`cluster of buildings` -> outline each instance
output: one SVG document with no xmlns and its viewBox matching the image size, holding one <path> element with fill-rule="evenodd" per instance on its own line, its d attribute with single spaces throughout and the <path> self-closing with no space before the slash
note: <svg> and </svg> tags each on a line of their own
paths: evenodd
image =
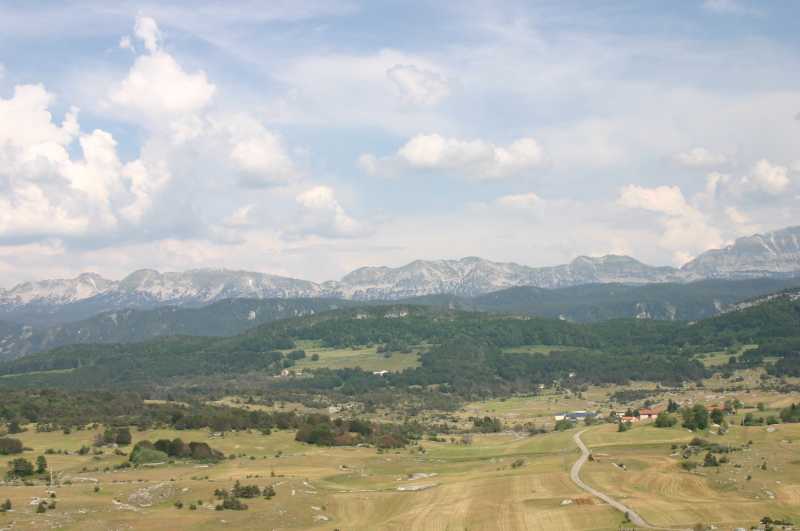
<svg viewBox="0 0 800 531">
<path fill-rule="evenodd" d="M 621 422 L 629 422 L 633 423 L 643 421 L 655 420 L 661 411 L 660 409 L 645 408 L 641 408 L 632 415 L 624 415 L 619 417 Z M 634 414 L 638 412 L 638 415 Z"/>
<path fill-rule="evenodd" d="M 584 420 L 587 418 L 603 418 L 600 414 L 583 410 L 578 410 L 580 411 L 576 411 L 565 413 L 557 414 L 553 417 L 556 421 L 565 420 L 576 422 L 580 420 Z"/>
<path fill-rule="evenodd" d="M 633 423 L 643 421 L 655 420 L 658 415 L 662 410 L 651 408 L 642 408 L 630 415 L 616 416 L 622 422 L 629 422 Z M 590 412 L 583 410 L 579 410 L 566 413 L 562 413 L 554 415 L 554 421 L 567 420 L 575 422 L 583 420 L 587 418 L 602 419 L 602 414 L 594 412 Z"/>
</svg>

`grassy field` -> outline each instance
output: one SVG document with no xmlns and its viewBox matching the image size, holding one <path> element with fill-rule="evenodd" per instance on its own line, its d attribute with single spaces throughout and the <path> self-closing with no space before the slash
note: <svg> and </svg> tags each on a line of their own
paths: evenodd
<svg viewBox="0 0 800 531">
<path fill-rule="evenodd" d="M 696 435 L 682 428 L 658 429 L 650 425 L 638 426 L 626 433 L 617 433 L 613 425 L 594 428 L 583 437 L 596 459 L 584 467 L 582 477 L 592 485 L 623 501 L 654 525 L 663 526 L 690 526 L 698 523 L 713 524 L 724 529 L 753 524 L 763 516 L 786 519 L 797 522 L 800 518 L 800 463 L 797 458 L 800 441 L 800 424 L 776 426 L 773 432 L 764 427 L 747 427 L 733 426 L 725 436 L 702 435 L 712 442 L 729 445 L 741 449 L 728 454 L 730 461 L 718 467 L 699 467 L 690 473 L 679 466 L 682 459 L 671 446 L 688 442 Z M 704 452 L 690 460 L 702 463 Z"/>
<path fill-rule="evenodd" d="M 389 355 L 377 352 L 377 346 L 353 348 L 333 349 L 324 347 L 315 341 L 299 341 L 297 347 L 306 351 L 306 358 L 298 361 L 295 366 L 296 369 L 328 368 L 333 369 L 352 368 L 359 367 L 367 371 L 378 371 L 385 370 L 393 372 L 418 366 L 419 362 L 417 355 L 423 347 L 419 346 L 413 348 L 411 353 L 394 352 Z M 312 362 L 311 357 L 316 353 L 320 359 Z"/>
<path fill-rule="evenodd" d="M 233 458 L 211 465 L 179 463 L 123 470 L 105 470 L 127 459 L 107 450 L 100 456 L 73 454 L 83 445 L 91 443 L 94 431 L 81 431 L 70 434 L 25 432 L 19 436 L 31 450 L 24 454 L 31 459 L 50 448 L 70 451 L 70 455 L 48 455 L 48 462 L 60 478 L 60 485 L 0 486 L 0 499 L 11 499 L 14 511 L 0 515 L 0 527 L 19 529 L 336 529 L 394 529 L 437 530 L 462 529 L 613 530 L 621 525 L 623 516 L 580 491 L 569 479 L 568 470 L 578 455 L 570 430 L 529 437 L 509 433 L 476 435 L 471 445 L 424 441 L 420 448 L 379 453 L 370 448 L 322 448 L 296 443 L 291 432 L 275 432 L 269 436 L 243 432 L 210 439 L 208 431 L 160 430 L 134 433 L 136 440 L 181 437 L 185 440 L 205 441 Z M 720 526 L 749 525 L 766 515 L 800 520 L 800 463 L 795 446 L 800 444 L 800 425 L 781 425 L 774 429 L 733 427 L 720 441 L 737 446 L 753 441 L 748 450 L 731 453 L 731 462 L 718 468 L 681 469 L 672 445 L 688 442 L 695 435 L 682 428 L 660 429 L 644 424 L 620 434 L 611 424 L 592 427 L 582 436 L 596 458 L 581 473 L 587 482 L 620 499 L 658 526 L 689 526 L 701 522 Z M 231 487 L 237 479 L 247 484 L 275 485 L 276 498 L 247 500 L 248 511 L 214 511 L 214 489 Z M 33 501 L 47 497 L 50 490 L 56 492 L 57 509 L 36 515 Z M 184 503 L 182 510 L 173 506 L 178 499 Z M 199 504 L 195 512 L 188 509 L 189 503 Z M 523 466 L 511 466 L 520 459 Z"/>
<path fill-rule="evenodd" d="M 364 447 L 323 448 L 297 443 L 291 431 L 225 433 L 225 437 L 214 437 L 207 431 L 133 431 L 134 440 L 181 437 L 184 441 L 204 441 L 230 457 L 216 464 L 177 462 L 148 467 L 113 469 L 128 458 L 105 448 L 100 455 L 76 453 L 83 445 L 90 445 L 99 429 L 39 434 L 31 427 L 17 436 L 28 449 L 22 455 L 33 462 L 49 448 L 60 452 L 46 457 L 59 482 L 51 488 L 41 479 L 28 486 L 0 484 L 0 501 L 10 498 L 14 510 L 0 515 L 0 529 L 149 530 L 202 529 L 436 530 L 619 530 L 624 516 L 578 489 L 569 479 L 569 469 L 579 454 L 572 437 L 576 429 L 531 436 L 510 431 L 493 434 L 473 434 L 471 444 L 463 444 L 461 434 L 445 435 L 441 441 L 423 440 L 420 446 L 384 452 Z M 609 402 L 615 391 L 636 389 L 655 392 L 648 398 L 663 405 L 669 397 L 685 404 L 720 404 L 737 399 L 745 406 L 728 419 L 730 430 L 723 436 L 715 432 L 693 433 L 678 426 L 661 430 L 644 422 L 621 434 L 612 423 L 590 426 L 582 437 L 596 458 L 585 465 L 581 475 L 586 482 L 627 504 L 655 525 L 686 528 L 702 522 L 723 529 L 752 526 L 765 515 L 800 522 L 800 424 L 748 427 L 738 425 L 747 412 L 762 416 L 775 415 L 800 396 L 760 390 L 748 384 L 758 381 L 758 370 L 740 371 L 730 380 L 708 379 L 703 385 L 661 390 L 655 384 L 591 387 L 576 394 L 547 389 L 539 395 L 473 402 L 454 412 L 424 412 L 445 417 L 463 429 L 471 426 L 470 416 L 500 417 L 507 428 L 528 423 L 552 429 L 554 413 L 578 409 L 608 411 L 641 405 L 642 399 L 623 404 Z M 697 436 L 735 448 L 722 466 L 683 470 L 681 446 Z M 236 480 L 262 487 L 272 484 L 278 494 L 272 499 L 243 500 L 250 506 L 246 511 L 215 511 L 214 489 L 230 489 Z M 305 344 L 307 353 L 319 352 L 322 363 L 361 363 L 367 360 L 387 364 L 373 349 L 338 351 Z M 314 411 L 296 403 L 248 404 L 244 397 L 230 396 L 218 403 L 249 409 Z M 56 508 L 37 515 L 36 500 L 48 496 L 55 491 Z M 704 452 L 689 458 L 702 464 Z M 416 360 L 415 354 L 393 354 L 400 357 Z M 0 455 L 0 468 L 12 458 Z"/>
<path fill-rule="evenodd" d="M 107 452 L 99 456 L 72 454 L 93 439 L 94 432 L 38 433 L 28 431 L 19 436 L 31 450 L 24 454 L 30 459 L 50 448 L 69 450 L 71 454 L 47 456 L 51 467 L 61 477 L 61 485 L 51 489 L 44 484 L 29 486 L 0 486 L 0 499 L 11 499 L 14 511 L 0 515 L 0 526 L 21 529 L 214 529 L 224 527 L 235 529 L 576 529 L 615 529 L 622 518 L 608 507 L 592 503 L 569 480 L 567 468 L 577 455 L 568 435 L 559 433 L 535 438 L 504 434 L 477 436 L 470 446 L 425 441 L 420 449 L 381 453 L 369 448 L 319 448 L 296 443 L 291 432 L 277 432 L 269 435 L 237 433 L 210 439 L 206 431 L 152 431 L 135 433 L 135 440 L 181 437 L 185 440 L 205 441 L 234 458 L 209 466 L 186 463 L 122 470 L 105 470 L 126 459 Z M 236 479 L 262 486 L 273 484 L 277 492 L 276 498 L 248 500 L 249 511 L 214 511 L 213 489 L 230 488 Z M 49 490 L 56 492 L 57 509 L 36 515 L 34 501 L 47 496 Z M 524 465 L 513 469 L 510 463 L 524 458 Z M 189 511 L 188 504 L 202 502 L 197 510 Z M 179 499 L 185 504 L 182 510 L 173 505 Z M 580 500 L 564 506 L 564 500 Z"/>
</svg>

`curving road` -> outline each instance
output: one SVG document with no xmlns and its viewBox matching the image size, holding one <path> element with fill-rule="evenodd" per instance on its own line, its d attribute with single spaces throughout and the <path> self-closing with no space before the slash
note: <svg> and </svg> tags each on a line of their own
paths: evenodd
<svg viewBox="0 0 800 531">
<path fill-rule="evenodd" d="M 575 462 L 571 469 L 570 475 L 573 482 L 579 487 L 594 496 L 602 500 L 611 506 L 620 511 L 627 514 L 631 522 L 636 526 L 649 529 L 665 529 L 652 526 L 648 523 L 637 513 L 622 503 L 617 501 L 606 494 L 597 490 L 583 482 L 579 476 L 580 470 L 589 458 L 590 452 L 579 436 L 587 430 L 582 430 L 573 436 L 574 441 L 580 449 L 582 453 L 581 457 Z"/>
</svg>

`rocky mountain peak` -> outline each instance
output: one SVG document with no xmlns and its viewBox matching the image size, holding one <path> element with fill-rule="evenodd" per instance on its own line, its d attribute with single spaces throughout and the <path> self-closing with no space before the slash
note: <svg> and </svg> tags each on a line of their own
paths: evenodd
<svg viewBox="0 0 800 531">
<path fill-rule="evenodd" d="M 219 269 L 196 269 L 183 272 L 161 272 L 150 269 L 137 270 L 119 281 L 108 280 L 94 273 L 85 273 L 75 278 L 24 283 L 7 290 L 0 290 L 0 319 L 12 319 L 16 316 L 47 315 L 78 313 L 83 317 L 102 311 L 167 305 L 202 305 L 228 298 L 290 298 L 331 297 L 362 300 L 387 300 L 439 294 L 474 296 L 513 287 L 528 286 L 548 289 L 598 283 L 642 284 L 664 282 L 682 282 L 706 278 L 730 279 L 800 275 L 800 227 L 790 227 L 778 231 L 741 238 L 725 248 L 706 252 L 680 269 L 650 266 L 628 256 L 616 255 L 577 257 L 568 264 L 545 267 L 531 267 L 513 263 L 495 262 L 473 256 L 452 260 L 416 260 L 398 267 L 372 266 L 356 269 L 339 280 L 317 283 L 293 278 L 254 272 Z"/>
</svg>

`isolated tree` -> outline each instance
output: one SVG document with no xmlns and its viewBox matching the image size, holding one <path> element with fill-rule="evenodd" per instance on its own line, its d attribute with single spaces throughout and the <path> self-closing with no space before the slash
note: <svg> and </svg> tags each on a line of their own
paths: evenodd
<svg viewBox="0 0 800 531">
<path fill-rule="evenodd" d="M 26 477 L 34 474 L 34 465 L 28 460 L 24 458 L 16 458 L 8 463 L 8 476 L 13 479 L 13 478 Z"/>
<path fill-rule="evenodd" d="M 43 474 L 47 472 L 48 464 L 46 459 L 44 455 L 39 455 L 36 460 L 36 473 Z"/>
<path fill-rule="evenodd" d="M 680 411 L 683 418 L 683 426 L 691 430 L 704 430 L 708 428 L 709 418 L 708 412 L 704 406 L 700 404 L 697 404 L 691 408 L 684 408 Z"/>
<path fill-rule="evenodd" d="M 125 446 L 131 444 L 132 440 L 132 436 L 129 427 L 124 427 L 118 429 L 115 436 L 115 441 L 117 445 Z"/>
<path fill-rule="evenodd" d="M 677 419 L 666 411 L 663 411 L 658 414 L 654 424 L 656 428 L 668 428 L 673 426 L 677 423 Z"/>
</svg>

